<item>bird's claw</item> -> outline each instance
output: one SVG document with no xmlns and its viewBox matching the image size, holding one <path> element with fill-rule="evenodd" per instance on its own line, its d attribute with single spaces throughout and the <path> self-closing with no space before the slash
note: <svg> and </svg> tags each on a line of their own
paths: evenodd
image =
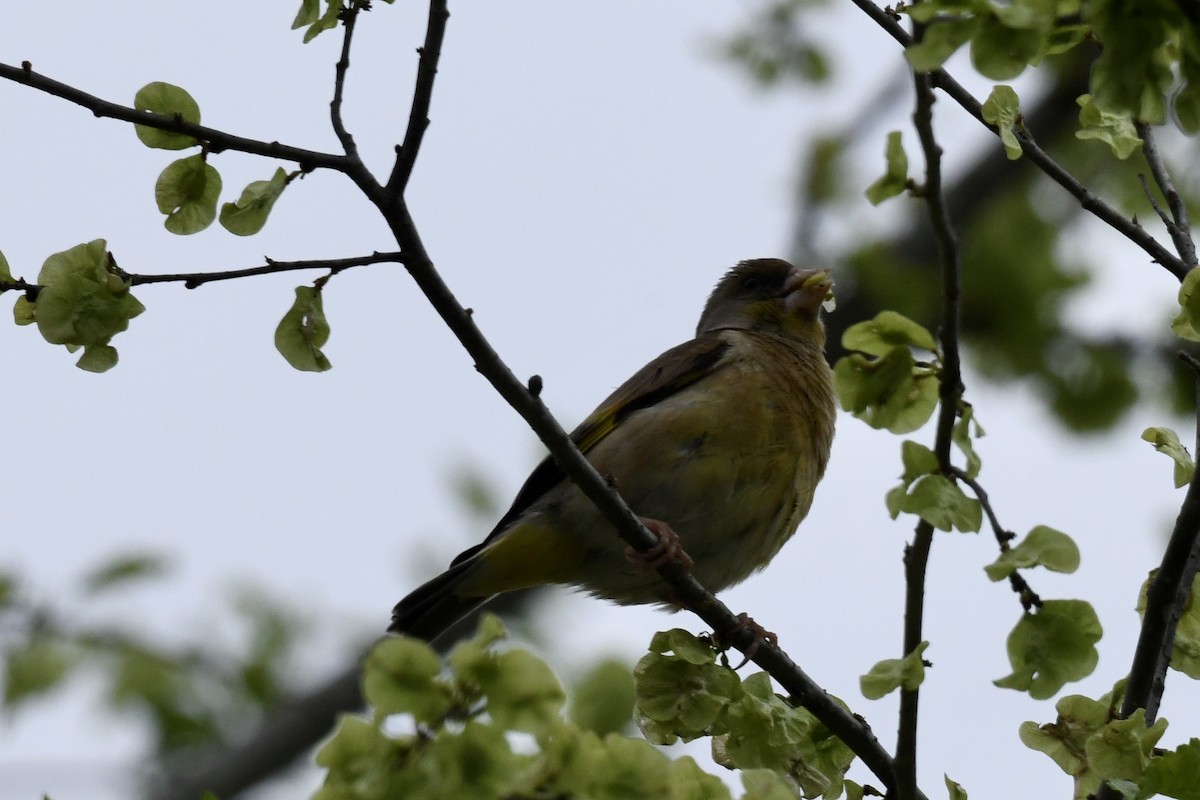
<svg viewBox="0 0 1200 800">
<path fill-rule="evenodd" d="M 737 614 L 738 623 L 736 629 L 748 631 L 754 637 L 745 651 L 743 660 L 734 667 L 735 671 L 740 669 L 752 659 L 764 641 L 774 647 L 778 645 L 778 638 L 776 634 L 765 629 L 745 612 Z M 728 647 L 727 637 L 715 633 L 715 638 L 720 645 Z"/>
<path fill-rule="evenodd" d="M 625 556 L 627 560 L 636 565 L 644 571 L 654 570 L 672 561 L 678 562 L 686 572 L 690 572 L 694 563 L 681 546 L 678 534 L 665 522 L 648 518 L 641 518 L 643 525 L 658 538 L 658 544 L 644 552 L 638 551 L 631 547 L 625 548 Z"/>
</svg>

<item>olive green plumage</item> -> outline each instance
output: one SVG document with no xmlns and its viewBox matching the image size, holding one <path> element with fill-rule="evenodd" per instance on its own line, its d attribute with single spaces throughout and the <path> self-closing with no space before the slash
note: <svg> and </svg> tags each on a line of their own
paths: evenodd
<svg viewBox="0 0 1200 800">
<path fill-rule="evenodd" d="M 714 592 L 738 583 L 769 562 L 805 518 L 829 457 L 835 414 L 831 372 L 823 354 L 824 331 L 818 314 L 831 285 L 824 273 L 799 270 L 779 258 L 742 261 L 719 281 L 702 312 L 695 338 L 658 356 L 617 389 L 572 433 L 572 439 L 602 475 L 612 475 L 621 494 L 638 515 L 669 524 L 694 562 L 692 574 Z M 551 583 L 569 584 L 622 604 L 671 603 L 670 587 L 653 571 L 628 561 L 623 540 L 548 457 L 533 471 L 510 508 L 483 542 L 459 555 L 446 572 L 415 590 L 396 606 L 390 630 L 430 640 L 464 614 L 497 593 Z"/>
</svg>

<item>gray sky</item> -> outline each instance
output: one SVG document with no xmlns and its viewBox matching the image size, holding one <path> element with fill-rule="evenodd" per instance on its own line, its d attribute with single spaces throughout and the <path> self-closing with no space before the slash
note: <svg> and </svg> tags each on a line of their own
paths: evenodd
<svg viewBox="0 0 1200 800">
<path fill-rule="evenodd" d="M 169 285 L 137 289 L 148 310 L 115 339 L 122 363 L 106 375 L 87 374 L 32 329 L 0 326 L 5 373 L 0 484 L 7 488 L 8 542 L 0 561 L 81 622 L 135 622 L 168 643 L 237 637 L 227 611 L 230 589 L 249 582 L 309 609 L 318 622 L 301 677 L 314 683 L 341 661 L 346 643 L 382 630 L 393 602 L 489 529 L 456 509 L 447 477 L 473 464 L 510 497 L 541 452 L 522 422 L 485 383 L 398 265 L 344 272 L 325 289 L 332 373 L 297 374 L 275 352 L 271 337 L 297 286 L 317 276 L 276 276 L 187 289 Z M 819 126 L 845 121 L 901 57 L 891 41 L 848 7 L 820 27 L 840 43 L 838 92 L 763 94 L 712 54 L 715 41 L 756 7 L 749 3 L 461 3 L 453 11 L 424 150 L 410 189 L 411 205 L 434 261 L 515 373 L 543 375 L 546 400 L 568 428 L 647 359 L 689 337 L 704 299 L 723 270 L 741 258 L 786 254 L 797 152 Z M 288 188 L 262 235 L 240 240 L 217 227 L 187 238 L 165 232 L 153 203 L 154 178 L 177 154 L 143 148 L 129 127 L 12 84 L 0 83 L 0 246 L 15 273 L 33 279 L 46 255 L 101 237 L 129 272 L 230 270 L 274 259 L 345 257 L 393 247 L 383 224 L 345 178 L 318 172 Z M 200 103 L 204 123 L 249 136 L 334 151 L 327 115 L 337 33 L 305 46 L 289 27 L 294 3 L 151 4 L 120 1 L 13 4 L 0 28 L 0 57 L 121 103 L 151 79 L 185 86 Z M 1136 590 L 1155 560 L 1182 494 L 1171 489 L 1171 463 L 1137 438 L 1147 424 L 1174 424 L 1161 409 L 1142 409 L 1109 436 L 1081 441 L 1059 433 L 1026 388 L 986 386 L 968 373 L 968 395 L 989 435 L 980 444 L 985 482 L 1004 524 L 1022 534 L 1041 522 L 1072 533 L 1084 554 L 1076 576 L 1029 575 L 1042 597 L 1080 597 L 1094 603 L 1106 630 L 1096 675 L 1065 690 L 1098 696 L 1126 671 L 1136 636 Z M 723 597 L 768 627 L 811 676 L 866 717 L 891 750 L 895 702 L 862 700 L 856 681 L 878 659 L 900 656 L 901 552 L 913 522 L 888 520 L 882 497 L 899 476 L 899 440 L 842 415 L 829 473 L 799 534 L 768 569 Z M 1069 789 L 1069 778 L 1016 739 L 1020 721 L 1052 721 L 1054 707 L 990 685 L 1009 671 L 1003 641 L 1020 613 L 1014 596 L 981 572 L 997 553 L 989 533 L 936 538 L 927 597 L 930 670 L 922 697 L 921 785 L 937 797 L 944 771 L 981 799 Z M 0 726 L 1 798 L 103 796 L 96 784 L 144 745 L 139 725 L 85 712 L 101 686 L 84 680 L 50 703 L 32 705 Z M 371 166 L 385 173 L 406 118 L 423 9 L 379 4 L 360 24 L 347 92 L 346 118 Z M 1080 237 L 1103 279 L 1073 313 L 1080 325 L 1164 325 L 1175 282 L 1137 251 L 1090 224 Z M 655 629 L 703 626 L 690 616 L 608 606 L 562 592 L 547 610 L 554 668 L 568 674 L 602 653 L 636 658 Z M 168 553 L 177 569 L 169 581 L 84 607 L 75 591 L 79 574 L 106 557 L 141 549 Z M 1200 723 L 1200 690 L 1173 672 L 1165 697 L 1166 747 L 1188 739 Z M 245 155 L 216 156 L 226 201 L 278 165 Z M 882 170 L 882 131 L 907 125 L 903 106 L 865 147 L 860 190 Z M 951 151 L 973 130 L 947 101 L 936 108 Z M 898 207 L 873 210 L 863 200 L 854 224 L 887 225 Z"/>
</svg>

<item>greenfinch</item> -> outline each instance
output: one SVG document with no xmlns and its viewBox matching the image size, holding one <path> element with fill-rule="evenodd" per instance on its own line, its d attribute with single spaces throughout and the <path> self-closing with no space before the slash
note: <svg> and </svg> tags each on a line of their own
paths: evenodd
<svg viewBox="0 0 1200 800">
<path fill-rule="evenodd" d="M 695 338 L 664 352 L 619 386 L 570 436 L 600 474 L 608 476 L 629 505 L 663 541 L 676 542 L 690 560 L 693 577 L 714 592 L 740 582 L 772 559 L 806 516 L 829 457 L 836 419 L 831 372 L 823 352 L 825 336 L 819 312 L 832 287 L 827 271 L 801 270 L 780 259 L 743 260 L 720 279 L 700 316 Z M 632 557 L 615 530 L 548 456 L 537 466 L 486 540 L 455 557 L 448 570 L 413 591 L 394 608 L 391 631 L 430 640 L 471 610 L 498 593 L 547 584 L 568 584 L 620 604 L 673 603 L 671 588 L 645 561 Z"/>
</svg>

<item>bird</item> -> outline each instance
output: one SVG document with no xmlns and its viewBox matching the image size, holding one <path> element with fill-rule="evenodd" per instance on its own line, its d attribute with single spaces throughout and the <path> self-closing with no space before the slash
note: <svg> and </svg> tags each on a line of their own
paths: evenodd
<svg viewBox="0 0 1200 800">
<path fill-rule="evenodd" d="M 743 580 L 770 562 L 807 515 L 830 456 L 836 413 L 831 371 L 825 356 L 821 309 L 833 290 L 829 270 L 799 269 L 781 258 L 743 260 L 723 275 L 705 304 L 693 338 L 662 353 L 613 391 L 572 433 L 570 437 L 601 475 L 605 475 L 659 540 L 658 560 L 676 556 L 702 585 L 716 593 Z M 395 606 L 389 631 L 431 641 L 462 617 L 497 594 L 549 584 L 566 584 L 621 605 L 656 604 L 677 611 L 670 587 L 654 570 L 653 556 L 638 557 L 549 456 L 534 469 L 488 537 L 454 558 L 447 570 L 410 593 Z"/>
</svg>

